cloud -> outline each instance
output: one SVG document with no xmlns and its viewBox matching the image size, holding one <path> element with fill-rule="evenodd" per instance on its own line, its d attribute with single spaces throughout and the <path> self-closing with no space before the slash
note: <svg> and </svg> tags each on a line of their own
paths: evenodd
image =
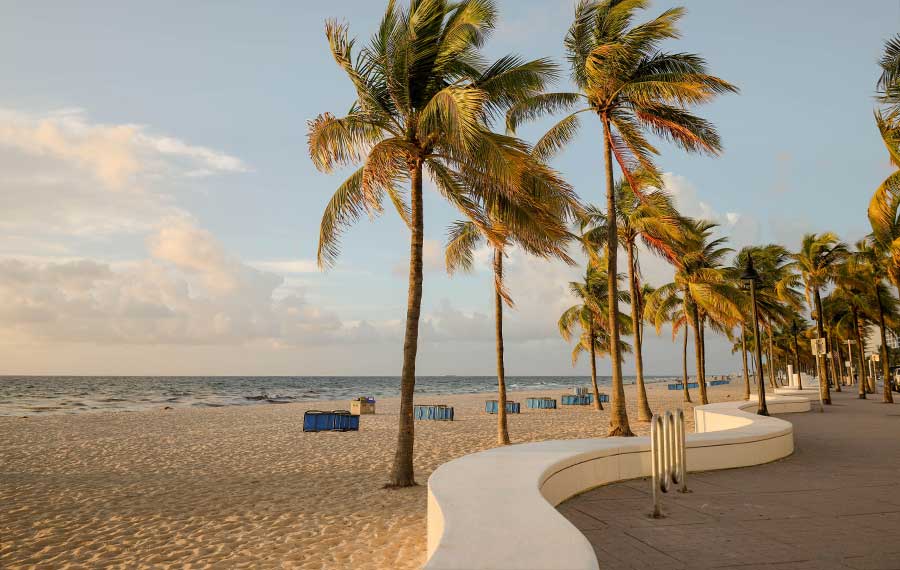
<svg viewBox="0 0 900 570">
<path fill-rule="evenodd" d="M 342 334 L 343 325 L 335 313 L 309 304 L 300 290 L 281 297 L 274 294 L 284 281 L 282 277 L 250 267 L 225 251 L 209 232 L 192 226 L 183 220 L 177 220 L 159 230 L 148 242 L 148 257 L 119 267 L 93 260 L 51 261 L 0 259 L 0 296 L 5 300 L 0 309 L 0 328 L 8 338 L 12 333 L 22 339 L 39 342 L 59 342 L 153 344 L 243 344 L 256 341 L 268 342 L 273 346 L 289 346 L 327 342 Z"/>
<path fill-rule="evenodd" d="M 760 224 L 751 216 L 738 212 L 729 212 L 721 213 L 709 202 L 701 197 L 695 185 L 683 176 L 668 172 L 663 174 L 663 187 L 674 196 L 678 210 L 683 214 L 690 217 L 709 220 L 717 223 L 721 226 L 719 234 L 728 236 L 732 247 L 738 248 L 758 242 L 761 234 Z"/>
<path fill-rule="evenodd" d="M 110 124 L 90 123 L 84 111 L 79 109 L 68 109 L 42 114 L 30 114 L 8 109 L 0 109 L 0 145 L 19 150 L 28 154 L 62 160 L 94 175 L 99 182 L 112 189 L 119 189 L 134 181 L 135 175 L 161 165 L 154 159 L 160 156 L 178 158 L 190 163 L 190 169 L 181 173 L 194 172 L 199 168 L 210 173 L 221 172 L 245 172 L 250 170 L 240 159 L 205 147 L 191 145 L 175 138 L 150 134 L 145 126 L 133 124 Z"/>
<path fill-rule="evenodd" d="M 83 110 L 67 109 L 39 114 L 0 108 L 0 182 L 5 190 L 0 195 L 0 231 L 12 238 L 0 246 L 5 253 L 36 253 L 26 249 L 13 250 L 10 241 L 41 241 L 47 244 L 71 244 L 72 238 L 87 239 L 152 232 L 168 219 L 188 216 L 177 204 L 173 190 L 183 189 L 196 173 L 212 174 L 246 172 L 250 168 L 236 157 L 208 148 L 189 144 L 169 136 L 154 134 L 148 127 L 134 124 L 108 124 L 91 122 Z"/>
<path fill-rule="evenodd" d="M 319 270 L 316 261 L 311 259 L 284 259 L 282 260 L 263 260 L 250 262 L 250 265 L 262 270 L 282 274 L 296 274 L 317 273 Z"/>
</svg>

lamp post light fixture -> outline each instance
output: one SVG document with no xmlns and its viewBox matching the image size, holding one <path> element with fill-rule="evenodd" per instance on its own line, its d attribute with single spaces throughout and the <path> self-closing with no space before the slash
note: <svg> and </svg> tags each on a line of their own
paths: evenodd
<svg viewBox="0 0 900 570">
<path fill-rule="evenodd" d="M 749 287 L 751 298 L 753 326 L 755 342 L 755 356 L 758 379 L 757 385 L 758 389 L 758 415 L 769 416 L 766 403 L 765 386 L 763 372 L 758 313 L 756 295 L 756 287 L 760 280 L 759 274 L 754 268 L 751 254 L 748 254 L 747 262 L 744 269 L 743 273 L 740 277 L 741 281 Z"/>
<path fill-rule="evenodd" d="M 798 381 L 798 389 L 802 390 L 802 377 L 800 373 L 799 353 L 797 337 L 799 330 L 798 324 L 796 320 L 793 320 L 791 330 L 793 337 L 794 366 Z M 789 379 L 791 385 L 793 379 Z"/>
</svg>

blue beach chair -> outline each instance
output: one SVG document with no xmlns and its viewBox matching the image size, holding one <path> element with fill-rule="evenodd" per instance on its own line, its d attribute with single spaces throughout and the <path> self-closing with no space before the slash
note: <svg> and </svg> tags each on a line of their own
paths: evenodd
<svg viewBox="0 0 900 570">
<path fill-rule="evenodd" d="M 546 397 L 542 397 L 538 398 L 526 398 L 526 407 L 534 409 L 557 409 L 557 402 L 555 399 Z"/>
<path fill-rule="evenodd" d="M 497 414 L 499 406 L 498 400 L 489 400 L 485 402 L 485 411 L 490 414 Z M 512 401 L 506 401 L 506 409 L 507 413 L 514 414 L 520 414 L 520 403 Z"/>
<path fill-rule="evenodd" d="M 304 413 L 303 424 L 303 431 L 308 432 L 331 431 L 359 431 L 359 415 L 352 415 L 349 411 L 343 410 L 337 410 L 329 412 L 313 410 L 310 410 Z"/>
<path fill-rule="evenodd" d="M 454 408 L 446 405 L 414 405 L 414 418 L 418 420 L 428 420 L 449 421 L 453 421 L 454 417 Z"/>
<path fill-rule="evenodd" d="M 588 405 L 593 403 L 593 395 L 591 394 L 582 396 L 570 395 L 561 395 L 561 405 Z"/>
</svg>

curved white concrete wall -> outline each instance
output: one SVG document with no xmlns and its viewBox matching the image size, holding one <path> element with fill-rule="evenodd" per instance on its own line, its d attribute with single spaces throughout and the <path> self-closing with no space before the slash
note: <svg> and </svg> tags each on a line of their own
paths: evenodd
<svg viewBox="0 0 900 570">
<path fill-rule="evenodd" d="M 649 437 L 549 441 L 502 447 L 462 457 L 440 466 L 428 480 L 428 570 L 523 570 L 598 569 L 598 561 L 588 540 L 554 508 L 562 501 L 595 487 L 619 481 L 648 476 L 650 471 Z M 780 459 L 793 453 L 793 429 L 791 423 L 781 419 L 756 415 L 754 402 L 739 401 L 695 407 L 696 433 L 687 435 L 687 463 L 690 471 L 700 471 L 756 465 Z M 811 408 L 807 397 L 774 395 L 766 399 L 770 413 L 807 412 Z"/>
</svg>

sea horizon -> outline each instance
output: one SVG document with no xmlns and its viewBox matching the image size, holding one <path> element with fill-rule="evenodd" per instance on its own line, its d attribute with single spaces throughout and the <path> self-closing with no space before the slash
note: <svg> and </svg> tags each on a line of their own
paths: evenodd
<svg viewBox="0 0 900 570">
<path fill-rule="evenodd" d="M 1 375 L 0 380 L 0 416 L 22 416 L 100 412 L 126 412 L 167 408 L 272 405 L 300 402 L 341 400 L 365 396 L 377 398 L 399 397 L 400 376 L 358 376 L 350 375 L 318 376 L 250 376 L 244 375 L 222 376 L 180 375 L 176 376 L 50 375 Z M 446 374 L 417 376 L 416 395 L 468 394 L 490 392 L 496 389 L 496 376 Z M 590 385 L 590 376 L 574 375 L 510 375 L 505 378 L 509 391 L 536 390 L 556 390 L 569 391 L 574 386 Z M 652 383 L 681 379 L 679 375 L 645 375 L 645 382 Z M 611 376 L 598 376 L 598 385 L 610 386 Z M 625 384 L 634 384 L 636 376 L 627 375 L 623 377 Z"/>
</svg>

